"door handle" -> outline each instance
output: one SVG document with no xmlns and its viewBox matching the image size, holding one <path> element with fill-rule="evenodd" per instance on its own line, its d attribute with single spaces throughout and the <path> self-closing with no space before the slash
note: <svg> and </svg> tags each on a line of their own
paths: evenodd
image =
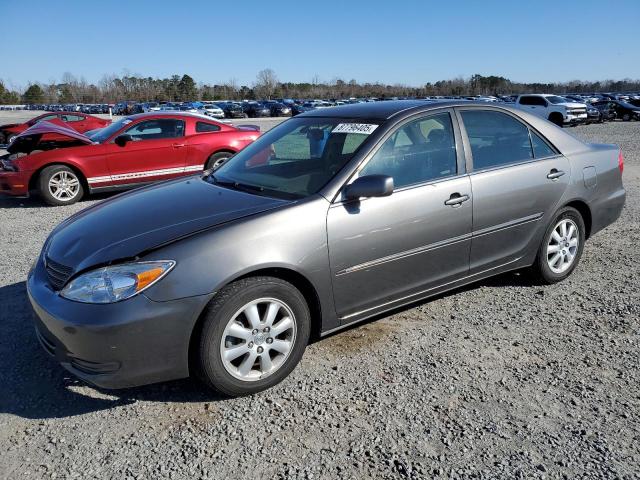
<svg viewBox="0 0 640 480">
<path fill-rule="evenodd" d="M 175 148 L 181 148 L 185 146 L 185 144 L 172 144 L 172 147 Z"/>
<path fill-rule="evenodd" d="M 451 194 L 450 198 L 444 202 L 445 205 L 449 206 L 458 207 L 464 202 L 470 199 L 469 195 L 461 195 L 461 194 L 456 192 L 456 193 Z"/>
<path fill-rule="evenodd" d="M 553 168 L 547 176 L 548 179 L 554 180 L 566 174 L 564 173 L 566 172 Z"/>
</svg>

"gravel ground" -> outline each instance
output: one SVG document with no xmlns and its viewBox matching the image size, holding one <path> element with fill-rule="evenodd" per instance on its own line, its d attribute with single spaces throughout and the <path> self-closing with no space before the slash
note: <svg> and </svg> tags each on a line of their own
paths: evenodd
<svg viewBox="0 0 640 480">
<path fill-rule="evenodd" d="M 250 398 L 222 399 L 189 380 L 113 392 L 97 390 L 72 378 L 42 351 L 33 334 L 23 278 L 50 230 L 68 215 L 101 199 L 94 198 L 71 207 L 47 208 L 36 200 L 0 199 L 0 385 L 0 477 L 9 478 L 298 478 L 640 478 L 640 409 L 639 368 L 640 286 L 638 246 L 640 242 L 640 123 L 613 123 L 572 128 L 571 132 L 586 140 L 620 144 L 626 156 L 627 205 L 619 222 L 588 241 L 580 266 L 566 282 L 549 287 L 532 286 L 524 275 L 508 274 L 467 287 L 312 344 L 297 369 L 279 386 Z"/>
</svg>

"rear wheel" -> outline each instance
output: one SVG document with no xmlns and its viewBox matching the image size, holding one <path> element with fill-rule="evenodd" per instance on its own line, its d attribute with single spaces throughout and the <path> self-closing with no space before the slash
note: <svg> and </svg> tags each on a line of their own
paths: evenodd
<svg viewBox="0 0 640 480">
<path fill-rule="evenodd" d="M 233 154 L 229 152 L 219 152 L 211 155 L 207 161 L 205 166 L 205 170 L 216 170 L 226 162 Z"/>
<path fill-rule="evenodd" d="M 68 167 L 61 165 L 56 165 L 45 168 L 40 174 L 38 184 L 40 194 L 46 203 L 54 206 L 67 205 L 75 203 L 82 198 L 84 191 L 82 182 L 77 173 Z"/>
<path fill-rule="evenodd" d="M 272 277 L 252 277 L 237 281 L 227 286 L 218 293 L 207 310 L 199 339 L 197 355 L 199 376 L 205 384 L 227 395 L 238 396 L 256 393 L 271 387 L 283 380 L 295 367 L 303 355 L 310 334 L 310 313 L 303 295 L 291 284 L 281 279 Z"/>
<path fill-rule="evenodd" d="M 542 283 L 550 284 L 562 281 L 570 275 L 578 264 L 582 254 L 585 238 L 585 228 L 583 219 L 580 213 L 572 207 L 566 207 L 559 211 L 545 233 L 543 240 L 539 248 L 536 260 L 532 268 L 535 275 Z"/>
</svg>

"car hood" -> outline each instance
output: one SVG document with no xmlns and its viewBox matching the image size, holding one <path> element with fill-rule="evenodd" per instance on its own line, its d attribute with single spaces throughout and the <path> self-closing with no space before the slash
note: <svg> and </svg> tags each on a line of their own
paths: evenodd
<svg viewBox="0 0 640 480">
<path fill-rule="evenodd" d="M 53 135 L 57 138 L 63 137 L 64 140 L 74 141 L 79 141 L 86 144 L 90 144 L 94 143 L 90 138 L 65 125 L 63 121 L 57 120 L 52 121 L 41 121 L 18 135 L 7 149 L 8 153 L 21 153 L 19 152 L 29 153 L 34 145 L 34 136 Z"/>
<path fill-rule="evenodd" d="M 95 266 L 132 258 L 160 246 L 213 227 L 285 205 L 292 202 L 232 190 L 208 183 L 199 176 L 193 176 L 162 183 L 139 189 L 117 196 L 82 211 L 63 222 L 51 234 L 45 246 L 46 254 L 55 261 L 71 268 L 76 272 Z"/>
<path fill-rule="evenodd" d="M 560 104 L 558 104 L 569 108 L 585 108 L 586 104 L 582 103 L 574 102 L 564 102 Z"/>
</svg>

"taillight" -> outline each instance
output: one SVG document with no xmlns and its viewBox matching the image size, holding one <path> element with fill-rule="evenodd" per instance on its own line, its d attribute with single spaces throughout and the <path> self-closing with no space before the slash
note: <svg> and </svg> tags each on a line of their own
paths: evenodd
<svg viewBox="0 0 640 480">
<path fill-rule="evenodd" d="M 621 174 L 623 173 L 624 167 L 624 159 L 622 151 L 620 149 L 618 159 L 618 166 Z"/>
</svg>

